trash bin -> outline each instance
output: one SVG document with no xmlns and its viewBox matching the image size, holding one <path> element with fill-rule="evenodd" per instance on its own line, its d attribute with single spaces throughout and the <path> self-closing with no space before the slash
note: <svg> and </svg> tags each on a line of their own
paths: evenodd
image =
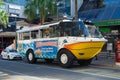
<svg viewBox="0 0 120 80">
<path fill-rule="evenodd" d="M 111 43 L 107 43 L 107 57 L 110 57 L 113 50 L 113 44 Z"/>
</svg>

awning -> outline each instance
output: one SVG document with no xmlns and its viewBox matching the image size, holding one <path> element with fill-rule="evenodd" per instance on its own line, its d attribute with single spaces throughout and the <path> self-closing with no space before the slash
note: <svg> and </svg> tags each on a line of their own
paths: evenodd
<svg viewBox="0 0 120 80">
<path fill-rule="evenodd" d="M 96 26 L 109 26 L 120 25 L 120 13 L 119 15 L 120 11 L 120 6 L 114 6 L 112 7 L 108 7 L 96 9 L 81 11 L 79 11 L 78 17 L 82 19 L 83 20 L 89 20 L 95 23 Z"/>
<path fill-rule="evenodd" d="M 15 37 L 16 36 L 16 32 L 2 32 L 1 34 L 0 32 L 0 37 Z"/>
<path fill-rule="evenodd" d="M 24 21 L 17 21 L 17 26 L 30 26 L 30 24 Z"/>
</svg>

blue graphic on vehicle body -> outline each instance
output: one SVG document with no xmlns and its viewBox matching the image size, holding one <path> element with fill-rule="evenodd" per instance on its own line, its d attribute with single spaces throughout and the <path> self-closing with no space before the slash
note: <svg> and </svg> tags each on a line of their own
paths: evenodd
<svg viewBox="0 0 120 80">
<path fill-rule="evenodd" d="M 58 40 L 47 40 L 43 41 L 35 41 L 33 42 L 20 44 L 22 48 L 22 50 L 19 50 L 19 53 L 23 55 L 24 56 L 25 56 L 28 49 L 32 49 L 34 52 L 36 58 L 46 58 L 53 59 L 57 57 L 58 47 Z"/>
</svg>

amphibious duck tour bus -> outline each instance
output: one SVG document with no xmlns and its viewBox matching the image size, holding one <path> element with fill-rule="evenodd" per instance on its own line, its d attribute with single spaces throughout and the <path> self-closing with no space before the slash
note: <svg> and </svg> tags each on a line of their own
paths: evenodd
<svg viewBox="0 0 120 80">
<path fill-rule="evenodd" d="M 31 63 L 35 63 L 37 59 L 43 59 L 47 61 L 47 62 L 51 62 L 55 60 L 58 60 L 59 64 L 63 67 L 70 67 L 75 59 L 76 60 L 77 60 L 79 64 L 86 65 L 90 64 L 92 60 L 101 50 L 106 40 L 100 33 L 96 27 L 88 22 L 78 21 L 64 20 L 59 22 L 40 26 L 22 30 L 17 31 L 17 49 L 21 55 L 22 55 L 27 58 L 28 62 Z"/>
</svg>

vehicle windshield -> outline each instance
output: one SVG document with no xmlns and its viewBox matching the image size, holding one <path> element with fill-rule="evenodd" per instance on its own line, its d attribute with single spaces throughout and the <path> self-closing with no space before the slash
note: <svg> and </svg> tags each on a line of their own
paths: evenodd
<svg viewBox="0 0 120 80">
<path fill-rule="evenodd" d="M 60 36 L 71 36 L 84 37 L 100 38 L 102 38 L 102 35 L 101 34 L 96 27 L 97 26 L 93 26 L 95 25 L 88 23 L 90 24 L 86 23 L 85 23 L 81 21 L 73 21 L 71 22 L 61 22 L 59 26 L 59 30 L 61 30 L 57 32 L 59 32 Z"/>
<path fill-rule="evenodd" d="M 80 22 L 74 22 L 76 21 L 72 22 L 61 22 L 59 26 L 59 30 L 58 28 L 59 31 L 56 32 L 60 33 L 57 35 L 64 36 L 77 36 L 78 37 L 89 36 L 89 32 L 87 31 L 85 25 L 84 27 L 84 23 Z"/>
<path fill-rule="evenodd" d="M 103 37 L 96 27 L 93 25 L 86 25 L 87 28 L 90 36 L 93 38 L 102 38 Z"/>
<path fill-rule="evenodd" d="M 9 52 L 17 52 L 17 50 L 9 50 Z"/>
</svg>

